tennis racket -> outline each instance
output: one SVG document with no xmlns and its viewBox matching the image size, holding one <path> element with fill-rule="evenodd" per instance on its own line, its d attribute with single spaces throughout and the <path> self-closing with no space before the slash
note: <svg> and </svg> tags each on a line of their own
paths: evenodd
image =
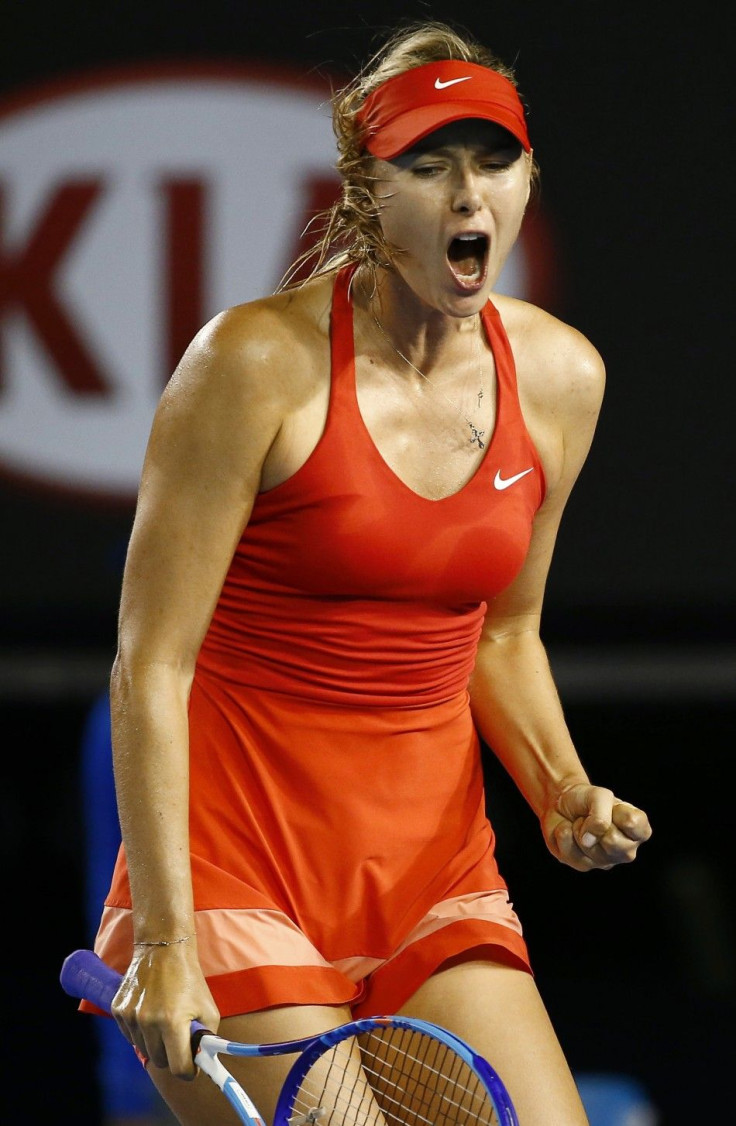
<svg viewBox="0 0 736 1126">
<path fill-rule="evenodd" d="M 317 1036 L 279 1043 L 251 1044 L 229 1041 L 211 1032 L 197 1021 L 191 1022 L 193 1061 L 222 1091 L 245 1126 L 264 1126 L 264 1121 L 248 1095 L 223 1064 L 219 1056 L 255 1057 L 293 1054 L 297 1056 L 280 1092 L 273 1126 L 518 1126 L 517 1115 L 502 1081 L 488 1063 L 460 1039 L 441 1027 L 427 1022 L 395 1016 L 358 1019 Z M 89 950 L 79 950 L 67 956 L 61 971 L 61 985 L 69 995 L 87 1000 L 108 1013 L 122 978 Z"/>
</svg>

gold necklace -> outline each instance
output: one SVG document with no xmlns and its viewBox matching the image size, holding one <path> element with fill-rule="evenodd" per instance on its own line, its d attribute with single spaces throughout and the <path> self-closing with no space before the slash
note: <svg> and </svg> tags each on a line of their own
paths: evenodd
<svg viewBox="0 0 736 1126">
<path fill-rule="evenodd" d="M 466 423 L 470 429 L 470 442 L 471 446 L 477 445 L 481 451 L 486 447 L 483 440 L 485 433 L 485 429 L 479 429 L 454 400 L 453 400 L 415 365 L 395 344 L 372 309 L 371 314 L 376 325 L 381 333 L 399 357 L 434 390 L 440 393 Z M 477 396 L 477 407 L 479 410 L 484 394 L 482 375 L 482 369 L 479 364 L 480 387 Z"/>
</svg>

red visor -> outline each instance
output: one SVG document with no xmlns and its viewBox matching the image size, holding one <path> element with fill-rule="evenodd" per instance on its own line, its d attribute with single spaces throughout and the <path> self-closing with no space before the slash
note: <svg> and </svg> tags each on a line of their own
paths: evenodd
<svg viewBox="0 0 736 1126">
<path fill-rule="evenodd" d="M 472 118 L 489 120 L 507 129 L 522 145 L 527 152 L 531 149 L 523 107 L 514 84 L 493 69 L 452 59 L 413 68 L 384 82 L 367 97 L 358 115 L 358 121 L 366 130 L 365 148 L 373 155 L 383 159 L 395 157 L 438 128 L 453 121 Z"/>
</svg>

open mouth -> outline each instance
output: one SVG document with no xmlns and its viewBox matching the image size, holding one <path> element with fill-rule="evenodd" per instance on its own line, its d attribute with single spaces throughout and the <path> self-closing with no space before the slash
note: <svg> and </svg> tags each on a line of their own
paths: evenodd
<svg viewBox="0 0 736 1126">
<path fill-rule="evenodd" d="M 464 285 L 474 285 L 480 283 L 485 278 L 488 243 L 487 236 L 474 234 L 456 236 L 450 243 L 447 255 L 449 264 L 457 280 Z"/>
</svg>

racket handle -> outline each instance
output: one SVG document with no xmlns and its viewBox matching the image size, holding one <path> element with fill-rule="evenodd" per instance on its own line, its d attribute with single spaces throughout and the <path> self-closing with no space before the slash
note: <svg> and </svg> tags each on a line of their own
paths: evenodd
<svg viewBox="0 0 736 1126">
<path fill-rule="evenodd" d="M 107 965 L 91 950 L 77 950 L 68 956 L 63 964 L 60 976 L 61 985 L 67 994 L 90 1002 L 110 1014 L 112 1002 L 122 980 L 122 975 Z"/>
<path fill-rule="evenodd" d="M 111 1013 L 111 1006 L 122 980 L 122 975 L 102 961 L 92 950 L 80 949 L 67 956 L 63 964 L 60 976 L 61 986 L 67 994 L 90 1002 L 107 1013 Z M 191 1021 L 191 1035 L 198 1034 L 197 1043 L 202 1034 L 211 1031 L 198 1021 Z"/>
</svg>

